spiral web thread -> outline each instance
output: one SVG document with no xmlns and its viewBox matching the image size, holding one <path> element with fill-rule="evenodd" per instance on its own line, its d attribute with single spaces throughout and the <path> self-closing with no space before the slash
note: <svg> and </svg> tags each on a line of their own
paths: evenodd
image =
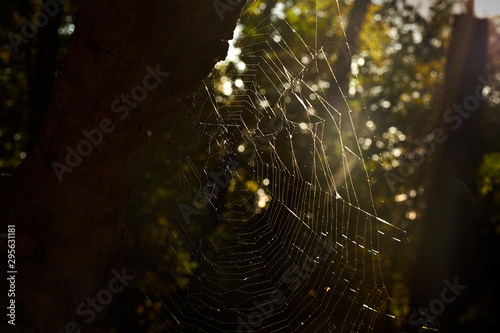
<svg viewBox="0 0 500 333">
<path fill-rule="evenodd" d="M 364 109 L 352 110 L 349 101 L 353 97 L 343 91 L 341 107 L 329 100 L 330 92 L 341 87 L 329 86 L 327 82 L 337 82 L 329 55 L 318 43 L 317 30 L 310 46 L 286 20 L 275 17 L 263 21 L 247 35 L 238 37 L 228 61 L 217 66 L 198 97 L 197 107 L 190 112 L 188 125 L 177 142 L 172 177 L 177 177 L 179 184 L 177 200 L 172 207 L 178 216 L 179 241 L 198 266 L 182 291 L 170 294 L 156 314 L 164 332 L 372 332 L 377 315 L 389 316 L 384 308 L 389 297 L 382 277 L 380 243 L 400 242 L 405 232 L 377 216 L 371 189 L 370 178 L 356 132 L 370 119 Z M 340 20 L 345 39 L 345 28 Z"/>
</svg>

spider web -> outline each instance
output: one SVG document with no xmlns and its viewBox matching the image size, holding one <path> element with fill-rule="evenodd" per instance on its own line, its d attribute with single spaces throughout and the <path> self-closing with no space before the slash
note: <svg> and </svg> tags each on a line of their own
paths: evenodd
<svg viewBox="0 0 500 333">
<path fill-rule="evenodd" d="M 189 111 L 189 123 L 175 143 L 175 158 L 169 172 L 179 185 L 174 207 L 180 244 L 197 265 L 184 289 L 169 294 L 156 314 L 164 332 L 372 332 L 377 315 L 389 316 L 384 309 L 389 298 L 382 276 L 380 244 L 401 242 L 404 232 L 378 216 L 371 190 L 370 176 L 357 135 L 357 127 L 369 120 L 364 107 L 355 110 L 349 103 L 352 98 L 340 85 L 332 86 L 329 82 L 337 82 L 330 54 L 318 42 L 318 36 L 303 38 L 281 15 L 272 15 L 244 36 L 240 26 L 228 59 L 217 66 L 197 98 L 196 108 Z M 331 92 L 336 89 L 342 99 L 333 101 Z M 343 22 L 338 20 L 345 37 Z M 337 2 L 339 18 L 342 13 Z"/>
</svg>

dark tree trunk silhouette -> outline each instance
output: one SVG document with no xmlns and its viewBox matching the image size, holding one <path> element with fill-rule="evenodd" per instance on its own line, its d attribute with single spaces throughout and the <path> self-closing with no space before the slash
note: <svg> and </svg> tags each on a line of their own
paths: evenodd
<svg viewBox="0 0 500 333">
<path fill-rule="evenodd" d="M 105 311 L 96 311 L 96 318 L 87 323 L 75 311 L 87 297 L 94 297 L 101 290 L 109 288 L 108 282 L 113 276 L 112 271 L 123 272 L 120 264 L 127 250 L 122 223 L 125 205 L 128 199 L 136 168 L 142 159 L 148 139 L 147 131 L 177 113 L 184 112 L 192 103 L 191 96 L 210 72 L 216 62 L 225 58 L 235 25 L 245 1 L 103 1 L 83 1 L 76 15 L 76 29 L 71 39 L 67 55 L 60 64 L 53 96 L 38 141 L 12 177 L 3 175 L 0 179 L 1 232 L 5 233 L 8 225 L 16 225 L 16 326 L 7 325 L 4 315 L 0 331 L 36 332 L 92 332 L 98 325 Z M 73 155 L 71 172 L 67 169 L 58 176 L 54 170 L 54 161 L 68 166 L 68 148 L 85 152 L 79 163 Z M 136 95 L 137 105 L 121 103 L 121 112 L 116 112 L 115 99 L 128 99 L 121 94 Z M 1 261 L 2 290 L 7 290 L 7 257 L 3 255 Z M 94 134 L 93 139 L 96 143 L 89 146 L 83 143 L 93 141 L 82 134 L 84 130 Z M 1 307 L 6 310 L 8 298 L 2 296 Z M 95 129 L 101 130 L 102 139 L 97 133 Z M 214 7 L 223 2 L 223 7 Z"/>
<path fill-rule="evenodd" d="M 456 17 L 448 57 L 445 75 L 444 91 L 441 99 L 439 121 L 436 128 L 443 129 L 443 135 L 435 140 L 436 149 L 433 154 L 425 189 L 426 209 L 421 230 L 417 255 L 417 267 L 410 306 L 410 321 L 406 328 L 408 332 L 415 332 L 423 325 L 447 332 L 460 332 L 460 325 L 458 321 L 462 305 L 468 296 L 462 287 L 468 284 L 468 278 L 476 273 L 467 271 L 467 266 L 471 261 L 470 253 L 473 253 L 474 207 L 473 197 L 476 192 L 474 173 L 481 160 L 481 135 L 477 128 L 485 102 L 479 97 L 487 77 L 485 69 L 488 32 L 487 21 L 473 18 L 471 12 Z M 415 315 L 415 311 L 427 308 L 432 320 L 424 314 Z M 457 291 L 460 295 L 454 294 L 448 283 L 461 285 Z M 440 306 L 441 302 L 445 305 L 441 313 Z M 434 311 L 428 308 L 435 306 Z"/>
<path fill-rule="evenodd" d="M 29 89 L 30 95 L 29 106 L 28 129 L 28 138 L 27 149 L 30 150 L 35 144 L 47 110 L 50 105 L 51 93 L 54 85 L 59 43 L 59 35 L 58 30 L 60 26 L 60 18 L 63 11 L 58 11 L 53 18 L 48 21 L 47 25 L 40 27 L 37 37 L 36 56 L 32 59 L 31 52 L 28 52 L 27 63 L 29 82 Z M 45 0 L 44 3 L 50 2 Z"/>
<path fill-rule="evenodd" d="M 371 0 L 356 0 L 353 5 L 353 7 L 349 13 L 349 16 L 344 38 L 340 46 L 336 63 L 332 67 L 335 72 L 335 79 L 332 79 L 330 83 L 333 88 L 333 95 L 330 100 L 331 100 L 333 106 L 340 111 L 346 111 L 347 105 L 343 95 L 348 95 L 349 79 L 349 75 L 351 72 L 352 56 L 359 52 L 359 37 L 368 8 Z"/>
</svg>

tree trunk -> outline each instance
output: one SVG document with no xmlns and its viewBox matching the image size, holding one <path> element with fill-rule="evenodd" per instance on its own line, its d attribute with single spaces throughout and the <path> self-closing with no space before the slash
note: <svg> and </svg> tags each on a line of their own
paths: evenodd
<svg viewBox="0 0 500 333">
<path fill-rule="evenodd" d="M 37 55 L 33 58 L 28 50 L 27 55 L 27 63 L 29 82 L 29 91 L 30 95 L 29 102 L 28 137 L 27 149 L 30 150 L 35 145 L 38 135 L 51 100 L 51 94 L 55 80 L 55 74 L 57 67 L 57 60 L 59 44 L 59 35 L 58 31 L 60 24 L 61 11 L 58 11 L 53 18 L 48 21 L 47 25 L 40 27 L 37 37 L 38 41 L 35 46 Z M 44 0 L 44 5 L 51 2 L 47 0 Z"/>
<path fill-rule="evenodd" d="M 351 73 L 352 55 L 353 55 L 359 52 L 359 37 L 368 8 L 371 0 L 356 0 L 353 5 L 353 7 L 349 13 L 348 23 L 345 32 L 344 39 L 339 51 L 337 60 L 332 68 L 334 69 L 335 77 L 330 83 L 333 88 L 333 95 L 330 100 L 333 106 L 340 112 L 347 112 L 347 100 L 345 100 L 344 96 L 348 97 L 349 79 L 349 74 Z"/>
<path fill-rule="evenodd" d="M 147 131 L 156 125 L 166 121 L 172 115 L 186 110 L 192 103 L 191 96 L 216 63 L 225 57 L 235 24 L 246 1 L 115 1 L 88 1 L 84 1 L 76 15 L 76 29 L 70 43 L 67 56 L 61 63 L 52 101 L 37 142 L 12 177 L 0 176 L 1 233 L 7 233 L 7 225 L 15 225 L 16 260 L 14 269 L 7 267 L 6 251 L 2 251 L 1 266 L 2 293 L 8 289 L 6 271 L 16 279 L 15 298 L 2 298 L 1 306 L 5 310 L 11 300 L 15 299 L 15 326 L 8 325 L 5 316 L 0 325 L 1 331 L 30 332 L 92 332 L 98 325 L 107 307 L 106 296 L 118 289 L 116 275 L 131 273 L 119 266 L 126 250 L 122 221 L 137 165 L 141 162 L 148 138 Z M 104 307 L 95 307 L 95 319 L 90 315 L 83 316 L 77 310 L 83 301 L 87 310 L 88 297 L 100 299 Z"/>
<path fill-rule="evenodd" d="M 471 259 L 474 225 L 473 215 L 474 209 L 473 195 L 476 191 L 474 173 L 481 160 L 481 134 L 476 131 L 485 102 L 481 95 L 487 75 L 485 71 L 487 39 L 487 20 L 474 19 L 471 13 L 455 17 L 453 36 L 449 49 L 446 76 L 440 109 L 439 123 L 436 128 L 444 133 L 427 144 L 435 147 L 425 189 L 427 206 L 423 219 L 417 256 L 418 268 L 412 293 L 410 317 L 406 329 L 410 332 L 417 331 L 422 325 L 447 332 L 458 332 L 460 327 L 458 320 L 460 304 L 467 298 L 465 291 L 458 288 L 456 295 L 450 294 L 449 284 L 467 285 L 469 275 L 476 273 L 468 272 L 466 268 Z M 430 316 L 423 314 L 426 307 Z"/>
</svg>

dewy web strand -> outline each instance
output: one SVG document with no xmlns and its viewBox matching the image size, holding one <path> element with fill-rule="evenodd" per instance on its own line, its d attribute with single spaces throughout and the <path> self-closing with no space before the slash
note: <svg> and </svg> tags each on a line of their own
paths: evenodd
<svg viewBox="0 0 500 333">
<path fill-rule="evenodd" d="M 315 1 L 314 37 L 303 36 L 284 18 L 278 4 L 269 15 L 244 33 L 246 21 L 260 4 L 256 0 L 244 14 L 239 32 L 227 60 L 218 65 L 197 98 L 197 106 L 189 111 L 190 121 L 176 147 L 177 160 L 172 167 L 179 182 L 177 208 L 180 241 L 196 266 L 184 288 L 170 294 L 156 314 L 164 332 L 369 332 L 389 297 L 383 281 L 380 263 L 379 242 L 399 242 L 404 232 L 378 216 L 371 190 L 370 177 L 356 132 L 360 119 L 369 120 L 367 113 L 350 107 L 350 99 L 337 80 L 330 53 L 339 50 L 328 45 L 318 34 L 318 25 L 327 18 L 319 15 L 321 1 Z M 336 6 L 339 23 L 343 38 L 347 43 L 340 4 L 337 0 Z M 340 91 L 341 103 L 330 96 L 333 89 Z M 336 82 L 337 87 L 329 86 L 328 82 Z"/>
</svg>

